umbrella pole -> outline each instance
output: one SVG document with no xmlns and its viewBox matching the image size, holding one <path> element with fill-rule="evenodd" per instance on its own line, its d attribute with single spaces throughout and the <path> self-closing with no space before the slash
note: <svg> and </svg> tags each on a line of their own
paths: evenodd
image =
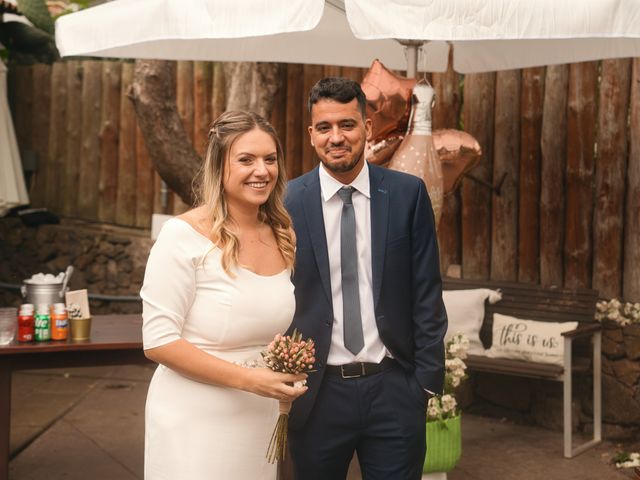
<svg viewBox="0 0 640 480">
<path fill-rule="evenodd" d="M 406 50 L 407 63 L 407 67 L 406 74 L 407 78 L 417 78 L 418 72 L 418 58 L 419 50 L 425 42 L 416 40 L 398 40 L 400 44 L 404 46 Z"/>
</svg>

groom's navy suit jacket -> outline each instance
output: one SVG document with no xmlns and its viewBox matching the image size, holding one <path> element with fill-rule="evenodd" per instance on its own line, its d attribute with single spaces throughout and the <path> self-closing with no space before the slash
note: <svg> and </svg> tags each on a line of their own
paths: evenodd
<svg viewBox="0 0 640 480">
<path fill-rule="evenodd" d="M 369 164 L 370 190 L 372 279 L 376 323 L 380 337 L 391 354 L 405 370 L 413 372 L 422 387 L 434 393 L 442 392 L 444 375 L 444 350 L 443 339 L 447 326 L 447 318 L 442 299 L 442 291 L 437 240 L 432 209 L 423 181 L 416 177 Z M 312 337 L 316 344 L 316 372 L 309 374 L 308 391 L 294 402 L 289 421 L 290 428 L 295 429 L 303 426 L 313 406 L 324 372 L 331 342 L 331 333 L 334 319 L 327 245 L 324 224 L 318 167 L 310 172 L 289 182 L 285 204 L 292 218 L 297 239 L 296 262 L 293 280 L 295 287 L 296 309 L 291 329 L 297 328 L 306 337 Z"/>
</svg>

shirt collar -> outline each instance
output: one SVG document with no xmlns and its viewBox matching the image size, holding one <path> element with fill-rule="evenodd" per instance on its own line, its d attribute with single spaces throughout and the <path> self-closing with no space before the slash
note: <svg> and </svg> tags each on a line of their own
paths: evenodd
<svg viewBox="0 0 640 480">
<path fill-rule="evenodd" d="M 322 197 L 325 202 L 329 201 L 337 192 L 341 188 L 346 186 L 330 175 L 325 168 L 323 164 L 320 164 L 319 175 Z M 357 176 L 350 185 L 368 198 L 370 198 L 370 192 L 369 171 L 367 162 L 365 160 L 363 167 Z"/>
</svg>

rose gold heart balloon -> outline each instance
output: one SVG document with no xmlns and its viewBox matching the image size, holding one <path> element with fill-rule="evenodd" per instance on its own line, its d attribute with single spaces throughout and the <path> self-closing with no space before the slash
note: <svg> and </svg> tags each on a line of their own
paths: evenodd
<svg viewBox="0 0 640 480">
<path fill-rule="evenodd" d="M 361 85 L 367 99 L 367 116 L 372 119 L 373 127 L 372 140 L 374 144 L 388 138 L 392 133 L 405 134 L 411 107 L 411 96 L 416 80 L 402 77 L 389 70 L 378 60 L 374 60 Z"/>
<path fill-rule="evenodd" d="M 433 138 L 436 150 L 441 161 L 443 177 L 443 186 L 444 194 L 447 195 L 453 192 L 461 180 L 463 175 L 477 164 L 482 154 L 482 150 L 477 140 L 471 135 L 464 131 L 449 129 L 433 130 Z"/>
</svg>

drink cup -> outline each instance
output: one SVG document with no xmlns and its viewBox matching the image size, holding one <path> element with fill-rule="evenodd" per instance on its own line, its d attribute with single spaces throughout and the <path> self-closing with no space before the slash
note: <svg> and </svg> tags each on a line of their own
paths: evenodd
<svg viewBox="0 0 640 480">
<path fill-rule="evenodd" d="M 70 326 L 71 341 L 84 341 L 90 339 L 91 323 L 91 317 L 86 318 L 72 318 L 69 320 Z"/>
<path fill-rule="evenodd" d="M 15 336 L 17 328 L 17 308 L 0 308 L 0 345 L 6 345 L 10 344 L 13 340 Z"/>
</svg>

